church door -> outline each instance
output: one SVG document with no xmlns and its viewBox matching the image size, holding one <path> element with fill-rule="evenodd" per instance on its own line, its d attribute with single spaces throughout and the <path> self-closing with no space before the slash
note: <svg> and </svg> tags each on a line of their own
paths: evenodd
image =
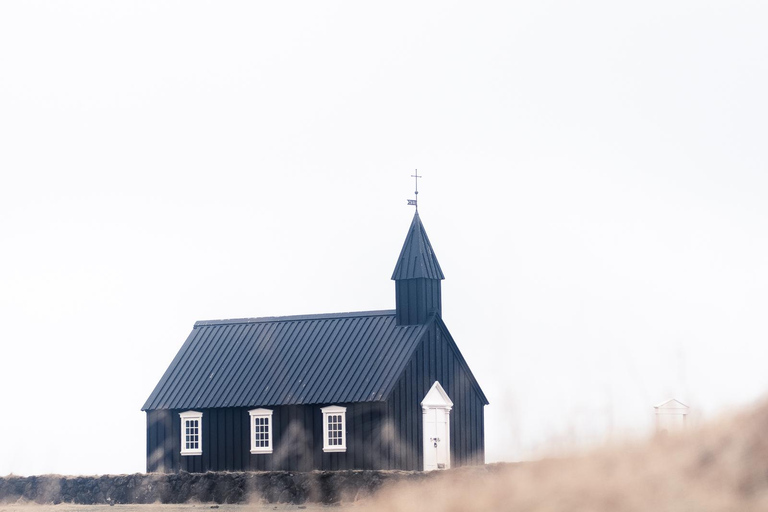
<svg viewBox="0 0 768 512">
<path fill-rule="evenodd" d="M 453 404 L 439 383 L 436 381 L 421 403 L 423 412 L 424 462 L 424 471 L 447 469 L 450 468 L 450 414 Z"/>
</svg>

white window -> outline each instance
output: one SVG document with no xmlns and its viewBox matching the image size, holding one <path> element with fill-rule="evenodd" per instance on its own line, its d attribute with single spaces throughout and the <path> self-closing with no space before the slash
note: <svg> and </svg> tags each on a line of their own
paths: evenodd
<svg viewBox="0 0 768 512">
<path fill-rule="evenodd" d="M 251 434 L 251 454 L 262 453 L 272 453 L 272 417 L 273 411 L 265 409 L 255 409 L 249 411 L 250 416 Z"/>
<path fill-rule="evenodd" d="M 202 454 L 202 419 L 203 413 L 194 411 L 180 412 L 181 424 L 181 455 L 198 455 Z"/>
<path fill-rule="evenodd" d="M 332 406 L 321 408 L 323 416 L 324 443 L 323 452 L 346 452 L 345 410 L 346 412 L 346 407 Z"/>
</svg>

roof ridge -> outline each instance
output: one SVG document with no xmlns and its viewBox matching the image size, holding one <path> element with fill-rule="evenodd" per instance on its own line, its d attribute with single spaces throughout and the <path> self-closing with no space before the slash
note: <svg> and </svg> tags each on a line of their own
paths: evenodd
<svg viewBox="0 0 768 512">
<path fill-rule="evenodd" d="M 289 321 L 316 320 L 340 318 L 370 317 L 377 316 L 394 316 L 395 310 L 391 310 L 381 310 L 350 312 L 328 313 L 262 317 L 206 320 L 200 320 L 195 322 L 194 327 L 202 326 L 223 325 L 255 323 L 265 323 Z"/>
</svg>

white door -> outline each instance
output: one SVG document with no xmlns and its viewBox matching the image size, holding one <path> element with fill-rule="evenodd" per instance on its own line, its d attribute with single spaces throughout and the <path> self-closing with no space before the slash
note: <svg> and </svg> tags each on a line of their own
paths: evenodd
<svg viewBox="0 0 768 512">
<path fill-rule="evenodd" d="M 441 385 L 436 381 L 421 403 L 423 412 L 424 471 L 450 469 L 450 414 L 453 404 Z"/>
<path fill-rule="evenodd" d="M 425 409 L 424 420 L 424 470 L 428 471 L 440 469 L 448 469 L 450 466 L 449 451 L 450 442 L 448 424 L 448 412 L 445 408 L 429 407 Z"/>
</svg>

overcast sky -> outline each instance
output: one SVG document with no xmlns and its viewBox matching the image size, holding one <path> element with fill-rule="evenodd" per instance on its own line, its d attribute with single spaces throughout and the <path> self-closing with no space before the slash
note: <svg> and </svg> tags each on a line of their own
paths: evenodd
<svg viewBox="0 0 768 512">
<path fill-rule="evenodd" d="M 768 155 L 768 4 L 762 1 L 524 2 L 382 2 L 3 1 L 0 11 L 0 473 L 126 473 L 145 469 L 145 416 L 139 410 L 197 320 L 394 308 L 393 269 L 412 216 L 413 170 L 420 170 L 420 213 L 444 272 L 443 317 L 491 403 L 486 409 L 487 461 L 526 459 L 554 446 L 605 435 L 648 432 L 654 405 L 674 396 L 691 406 L 696 418 L 712 417 L 762 397 L 768 385 L 768 293 Z"/>
</svg>

